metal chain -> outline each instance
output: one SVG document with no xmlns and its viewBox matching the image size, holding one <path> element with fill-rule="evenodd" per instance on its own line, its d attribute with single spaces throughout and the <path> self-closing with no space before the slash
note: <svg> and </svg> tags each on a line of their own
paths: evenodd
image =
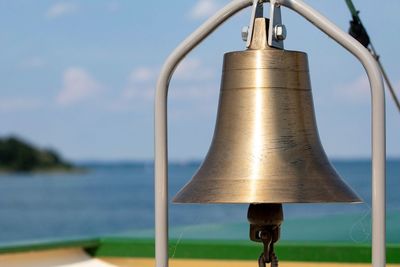
<svg viewBox="0 0 400 267">
<path fill-rule="evenodd" d="M 271 262 L 271 267 L 278 267 L 278 259 L 275 253 L 276 252 L 271 252 L 270 255 Z M 260 256 L 258 260 L 259 267 L 265 267 L 267 266 L 267 262 L 265 260 L 264 255 L 264 251 Z"/>
<path fill-rule="evenodd" d="M 269 231 L 263 231 L 259 234 L 264 246 L 264 250 L 261 254 L 258 260 L 258 263 L 259 267 L 266 267 L 267 263 L 271 263 L 271 267 L 278 267 L 278 259 L 274 251 L 274 242 L 277 242 L 274 238 L 273 232 L 271 230 Z"/>
<path fill-rule="evenodd" d="M 272 251 L 271 256 L 271 267 L 278 267 L 278 258 L 275 253 L 275 252 Z"/>
</svg>

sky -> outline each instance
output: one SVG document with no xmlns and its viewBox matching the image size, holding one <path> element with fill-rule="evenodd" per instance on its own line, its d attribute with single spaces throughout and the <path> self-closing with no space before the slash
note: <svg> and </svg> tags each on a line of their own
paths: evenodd
<svg viewBox="0 0 400 267">
<path fill-rule="evenodd" d="M 228 1 L 220 0 L 132 1 L 126 0 L 8 1 L 0 0 L 0 136 L 17 135 L 41 147 L 55 148 L 66 158 L 72 160 L 151 160 L 153 156 L 153 98 L 157 75 L 166 57 L 182 40 Z M 285 49 L 303 51 L 308 54 L 318 128 L 322 143 L 329 158 L 370 158 L 370 93 L 366 75 L 360 63 L 346 51 L 292 11 L 284 9 L 282 15 L 288 32 Z M 169 97 L 169 159 L 180 161 L 202 159 L 207 151 L 212 137 L 215 121 L 223 56 L 226 52 L 246 49 L 241 37 L 241 28 L 249 23 L 250 11 L 249 7 L 228 21 L 182 61 L 171 81 Z M 361 11 L 360 15 L 399 95 L 400 91 L 399 20 L 400 0 L 388 0 L 377 2 L 373 0 L 354 0 L 354 4 Z M 387 153 L 389 157 L 400 157 L 400 114 L 387 94 Z M 347 32 L 350 14 L 344 1 L 307 0 L 308 3 L 332 20 Z"/>
</svg>

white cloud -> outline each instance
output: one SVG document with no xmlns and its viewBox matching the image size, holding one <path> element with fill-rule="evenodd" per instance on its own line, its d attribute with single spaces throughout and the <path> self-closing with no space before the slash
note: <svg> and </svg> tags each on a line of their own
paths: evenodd
<svg viewBox="0 0 400 267">
<path fill-rule="evenodd" d="M 189 13 L 189 18 L 194 20 L 198 19 L 202 19 L 208 17 L 212 15 L 217 11 L 220 6 L 217 2 L 216 0 L 198 0 L 194 7 L 193 7 Z"/>
<path fill-rule="evenodd" d="M 39 99 L 31 98 L 5 98 L 1 97 L 0 100 L 0 112 L 10 112 L 26 110 L 34 110 L 41 107 L 42 103 Z"/>
<path fill-rule="evenodd" d="M 129 76 L 127 85 L 122 94 L 123 98 L 133 99 L 134 98 L 144 100 L 148 100 L 153 99 L 156 81 L 158 72 L 157 68 L 139 67 L 133 70 Z M 214 73 L 211 69 L 205 67 L 201 60 L 194 58 L 187 58 L 180 63 L 173 76 L 173 80 L 180 82 L 193 82 L 204 81 L 213 77 Z M 201 94 L 201 87 L 185 86 L 185 88 L 180 91 L 184 91 L 179 95 L 193 96 Z"/>
<path fill-rule="evenodd" d="M 127 83 L 125 87 L 122 91 L 120 95 L 109 107 L 112 110 L 129 110 L 136 107 L 140 106 L 140 103 L 144 103 L 147 107 L 152 100 L 154 96 L 155 88 L 155 79 L 156 69 L 143 66 L 133 69 L 127 78 Z"/>
<path fill-rule="evenodd" d="M 131 99 L 135 99 L 139 101 L 145 100 L 149 100 L 153 99 L 154 95 L 154 88 L 147 86 L 143 86 L 132 84 L 131 84 L 123 90 L 122 94 L 122 98 L 127 100 Z"/>
<path fill-rule="evenodd" d="M 209 68 L 205 67 L 203 63 L 200 59 L 196 58 L 186 58 L 179 64 L 173 75 L 172 79 L 179 81 L 196 81 L 208 79 L 214 77 L 214 72 Z M 155 83 L 157 76 L 159 72 L 158 68 L 153 67 L 153 68 L 143 66 L 134 69 L 130 74 L 128 81 L 130 84 L 147 83 Z"/>
<path fill-rule="evenodd" d="M 69 2 L 60 2 L 56 3 L 49 8 L 46 14 L 46 17 L 50 19 L 54 19 L 65 15 L 71 14 L 77 11 L 78 10 L 78 6 L 76 4 Z"/>
<path fill-rule="evenodd" d="M 187 58 L 180 63 L 173 76 L 174 90 L 170 92 L 170 99 L 179 101 L 184 100 L 203 101 L 218 94 L 218 87 L 210 86 L 210 78 L 214 78 L 214 71 L 203 64 L 203 62 L 196 58 Z M 128 77 L 127 84 L 121 93 L 119 98 L 111 106 L 112 109 L 120 110 L 124 110 L 145 105 L 147 107 L 152 107 L 151 103 L 153 103 L 156 86 L 157 75 L 159 71 L 158 67 L 151 67 L 143 66 L 134 69 Z"/>
<path fill-rule="evenodd" d="M 77 67 L 71 67 L 64 71 L 63 78 L 63 86 L 57 98 L 57 103 L 64 105 L 68 105 L 76 103 L 84 100 L 92 96 L 97 93 L 102 89 L 102 85 L 98 82 L 85 70 L 81 68 Z"/>
<path fill-rule="evenodd" d="M 343 84 L 337 87 L 335 93 L 337 98 L 343 99 L 349 102 L 358 103 L 365 103 L 369 101 L 370 101 L 370 87 L 368 79 L 369 78 L 365 75 L 361 75 L 356 79 L 346 84 Z"/>
<path fill-rule="evenodd" d="M 154 70 L 150 69 L 152 68 L 144 67 L 141 67 L 134 69 L 131 73 L 129 77 L 129 81 L 134 83 L 135 82 L 144 82 L 152 80 L 154 77 Z"/>
<path fill-rule="evenodd" d="M 19 66 L 22 68 L 32 69 L 36 69 L 44 67 L 46 65 L 46 61 L 43 58 L 39 57 L 35 56 L 37 57 L 32 57 L 25 60 L 20 63 Z"/>
<path fill-rule="evenodd" d="M 127 86 L 125 88 L 122 92 L 121 97 L 124 101 L 136 99 L 135 100 L 141 101 L 143 100 L 148 101 L 152 99 L 154 95 L 155 85 L 155 70 L 148 67 L 138 67 L 133 70 L 130 74 L 128 78 Z"/>
<path fill-rule="evenodd" d="M 212 69 L 205 67 L 203 63 L 200 59 L 194 58 L 186 58 L 179 64 L 174 74 L 173 79 L 182 80 L 205 80 L 213 77 L 214 73 Z"/>
<path fill-rule="evenodd" d="M 348 102 L 356 104 L 367 104 L 371 102 L 371 91 L 369 81 L 367 75 L 361 75 L 356 79 L 346 84 L 337 87 L 335 93 L 335 97 L 339 98 Z M 392 102 L 392 97 L 387 86 L 385 82 L 385 90 L 387 102 Z M 398 88 L 400 88 L 400 81 L 396 81 L 398 82 L 392 82 L 395 90 L 398 96 L 399 94 Z"/>
<path fill-rule="evenodd" d="M 213 85 L 207 84 L 203 85 L 195 84 L 191 86 L 187 86 L 177 87 L 176 90 L 175 90 L 170 93 L 170 98 L 176 100 L 198 100 L 202 102 L 205 102 L 202 100 L 206 100 L 211 99 L 218 96 L 219 90 L 219 89 L 218 85 Z"/>
</svg>

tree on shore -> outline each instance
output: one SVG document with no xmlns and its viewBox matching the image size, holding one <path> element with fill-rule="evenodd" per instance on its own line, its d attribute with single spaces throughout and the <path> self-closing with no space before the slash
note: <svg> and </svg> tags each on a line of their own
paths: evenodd
<svg viewBox="0 0 400 267">
<path fill-rule="evenodd" d="M 20 172 L 26 172 L 38 170 L 72 169 L 74 167 L 69 163 L 64 161 L 57 152 L 51 149 L 40 149 L 31 144 L 21 139 L 11 135 L 10 137 L 0 138 L 0 170 Z"/>
</svg>

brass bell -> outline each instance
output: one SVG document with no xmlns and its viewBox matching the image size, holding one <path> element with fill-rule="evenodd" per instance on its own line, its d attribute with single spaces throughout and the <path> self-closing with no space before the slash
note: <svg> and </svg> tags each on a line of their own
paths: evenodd
<svg viewBox="0 0 400 267">
<path fill-rule="evenodd" d="M 203 163 L 192 179 L 174 198 L 174 202 L 183 203 L 309 203 L 332 202 L 360 202 L 361 200 L 341 178 L 330 163 L 324 151 L 319 138 L 314 112 L 308 66 L 307 55 L 302 52 L 282 50 L 269 47 L 266 43 L 265 20 L 257 19 L 255 25 L 256 37 L 247 51 L 225 53 L 224 57 L 223 70 L 218 111 L 215 130 L 211 146 Z"/>
</svg>

